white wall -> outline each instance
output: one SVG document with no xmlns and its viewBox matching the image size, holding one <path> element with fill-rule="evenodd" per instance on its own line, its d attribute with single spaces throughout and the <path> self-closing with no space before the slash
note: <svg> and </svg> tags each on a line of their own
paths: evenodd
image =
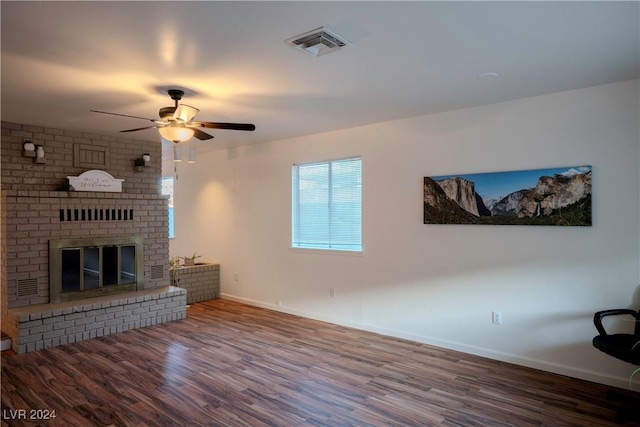
<svg viewBox="0 0 640 427">
<path fill-rule="evenodd" d="M 176 238 L 171 245 L 172 256 L 198 253 L 221 263 L 223 297 L 273 309 L 423 342 L 613 385 L 624 386 L 633 367 L 592 349 L 591 340 L 596 332 L 591 320 L 595 310 L 640 305 L 640 202 L 639 81 L 631 81 L 385 123 L 200 155 L 197 164 L 181 167 L 176 189 Z M 426 225 L 422 223 L 422 181 L 424 176 L 584 165 L 593 165 L 593 227 Z M 290 250 L 290 172 L 292 163 L 350 156 L 363 155 L 363 256 L 351 256 Z M 491 310 L 503 312 L 503 325 L 491 324 Z M 338 291 L 335 299 L 329 296 L 331 286 Z"/>
</svg>

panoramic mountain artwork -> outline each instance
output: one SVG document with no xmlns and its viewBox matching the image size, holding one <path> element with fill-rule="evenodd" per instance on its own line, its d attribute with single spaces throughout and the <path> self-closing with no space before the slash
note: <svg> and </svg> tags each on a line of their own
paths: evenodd
<svg viewBox="0 0 640 427">
<path fill-rule="evenodd" d="M 591 191 L 592 173 L 591 166 L 570 167 L 517 171 L 428 177 L 424 177 L 424 224 L 473 224 L 587 226 L 592 226 L 591 201 Z"/>
</svg>

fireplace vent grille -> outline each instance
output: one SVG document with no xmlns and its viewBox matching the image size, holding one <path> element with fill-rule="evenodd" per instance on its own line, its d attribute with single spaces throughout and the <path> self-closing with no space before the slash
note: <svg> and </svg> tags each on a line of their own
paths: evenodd
<svg viewBox="0 0 640 427">
<path fill-rule="evenodd" d="M 133 209 L 127 208 L 80 208 L 68 208 L 59 210 L 59 218 L 61 222 L 76 221 L 129 221 L 133 220 L 134 213 Z"/>
<path fill-rule="evenodd" d="M 151 266 L 150 273 L 150 278 L 153 280 L 162 279 L 164 276 L 164 266 L 162 265 L 154 265 L 156 266 Z"/>
<path fill-rule="evenodd" d="M 38 292 L 38 282 L 37 278 L 33 278 L 29 279 L 21 279 L 17 280 L 17 295 L 19 298 L 23 297 L 36 296 Z"/>
</svg>

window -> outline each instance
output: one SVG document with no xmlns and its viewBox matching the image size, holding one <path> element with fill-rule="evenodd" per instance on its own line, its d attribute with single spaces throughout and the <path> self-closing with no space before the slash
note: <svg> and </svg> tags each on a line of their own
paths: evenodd
<svg viewBox="0 0 640 427">
<path fill-rule="evenodd" d="M 175 238 L 174 229 L 174 200 L 173 196 L 174 188 L 174 177 L 162 177 L 162 195 L 169 195 L 168 206 L 168 238 Z"/>
<path fill-rule="evenodd" d="M 292 248 L 303 248 L 354 251 L 362 251 L 361 205 L 362 201 L 362 163 L 359 157 L 295 165 L 292 169 Z"/>
</svg>

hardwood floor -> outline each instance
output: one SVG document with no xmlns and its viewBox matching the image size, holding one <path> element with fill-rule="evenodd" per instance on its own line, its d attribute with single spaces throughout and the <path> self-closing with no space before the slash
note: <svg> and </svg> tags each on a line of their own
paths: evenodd
<svg viewBox="0 0 640 427">
<path fill-rule="evenodd" d="M 23 355 L 2 353 L 2 425 L 91 426 L 434 426 L 615 426 L 615 405 L 605 400 L 608 387 L 487 359 L 248 306 L 225 300 L 214 300 L 192 305 L 185 320 L 135 330 Z M 56 419 L 48 421 L 20 420 L 18 409 L 27 409 L 26 417 L 46 415 L 46 411 L 55 411 Z"/>
</svg>

